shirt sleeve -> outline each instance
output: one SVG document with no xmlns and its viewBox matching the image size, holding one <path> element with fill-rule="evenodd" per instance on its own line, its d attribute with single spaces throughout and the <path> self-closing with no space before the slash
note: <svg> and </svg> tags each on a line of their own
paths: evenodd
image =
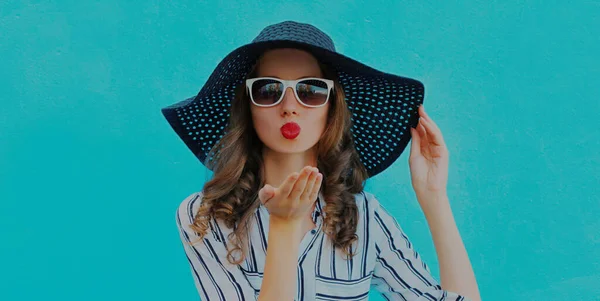
<svg viewBox="0 0 600 301">
<path fill-rule="evenodd" d="M 193 222 L 193 217 L 199 207 L 201 200 L 201 193 L 196 193 L 187 197 L 179 206 L 176 213 L 176 220 L 184 250 L 188 261 L 195 285 L 201 300 L 229 300 L 247 301 L 251 300 L 256 301 L 258 296 L 246 278 L 237 266 L 230 264 L 227 260 L 227 251 L 223 243 L 216 237 L 220 237 L 212 227 L 200 242 L 198 240 L 199 236 L 188 226 Z"/>
<path fill-rule="evenodd" d="M 376 261 L 372 281 L 372 286 L 389 300 L 415 301 L 460 300 L 472 301 L 466 297 L 443 289 L 440 284 L 432 275 L 429 268 L 417 252 L 407 236 L 403 231 L 397 221 L 374 197 L 374 221 Z"/>
</svg>

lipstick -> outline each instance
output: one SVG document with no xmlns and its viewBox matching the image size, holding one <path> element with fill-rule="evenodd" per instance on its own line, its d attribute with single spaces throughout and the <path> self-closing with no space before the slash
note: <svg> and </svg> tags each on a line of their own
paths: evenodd
<svg viewBox="0 0 600 301">
<path fill-rule="evenodd" d="M 285 124 L 280 128 L 280 129 L 283 136 L 287 139 L 292 139 L 296 138 L 299 134 L 301 130 L 300 126 L 297 123 L 293 122 L 289 122 Z"/>
</svg>

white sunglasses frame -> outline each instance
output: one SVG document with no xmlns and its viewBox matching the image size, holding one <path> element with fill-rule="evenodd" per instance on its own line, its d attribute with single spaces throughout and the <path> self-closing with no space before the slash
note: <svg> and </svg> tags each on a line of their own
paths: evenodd
<svg viewBox="0 0 600 301">
<path fill-rule="evenodd" d="M 331 91 L 333 90 L 334 84 L 333 80 L 315 77 L 302 78 L 294 80 L 284 80 L 279 78 L 269 77 L 258 77 L 256 78 L 251 78 L 246 80 L 246 90 L 253 104 L 259 107 L 272 107 L 278 105 L 282 101 L 284 97 L 288 87 L 291 87 L 294 92 L 297 101 L 306 107 L 315 108 L 321 107 L 326 105 L 331 95 Z M 320 80 L 325 82 L 328 90 L 327 97 L 326 101 L 322 105 L 314 106 L 308 105 L 301 101 L 297 93 L 296 87 L 297 83 L 306 80 Z M 251 88 L 254 82 L 258 80 L 262 80 L 267 79 L 278 81 L 284 84 L 283 92 L 278 100 L 274 103 L 270 105 L 263 105 L 257 104 L 254 100 L 251 92 Z"/>
</svg>

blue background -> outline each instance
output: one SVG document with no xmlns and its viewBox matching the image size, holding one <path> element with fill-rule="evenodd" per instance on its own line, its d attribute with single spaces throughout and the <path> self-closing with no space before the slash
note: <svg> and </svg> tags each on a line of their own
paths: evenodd
<svg viewBox="0 0 600 301">
<path fill-rule="evenodd" d="M 199 190 L 210 175 L 167 125 L 159 108 L 196 94 L 217 63 L 231 50 L 253 39 L 264 26 L 287 19 L 315 24 L 333 38 L 339 51 L 383 71 L 416 78 L 426 83 L 425 107 L 442 130 L 450 152 L 449 196 L 458 226 L 471 259 L 484 300 L 600 300 L 600 187 L 600 135 L 598 117 L 600 110 L 600 3 L 591 1 L 481 1 L 367 1 L 260 1 L 233 2 L 217 1 L 100 1 L 2 1 L 0 5 L 0 256 L 0 300 L 193 300 L 198 298 L 175 224 L 175 209 L 185 196 Z M 410 184 L 408 149 L 391 168 L 369 181 L 367 187 L 391 210 L 439 280 L 438 263 L 428 227 Z M 384 300 L 373 291 L 371 300 Z"/>
</svg>

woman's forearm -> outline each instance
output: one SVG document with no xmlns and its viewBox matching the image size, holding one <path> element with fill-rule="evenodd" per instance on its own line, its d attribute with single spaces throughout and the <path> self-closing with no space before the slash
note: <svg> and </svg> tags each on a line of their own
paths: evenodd
<svg viewBox="0 0 600 301">
<path fill-rule="evenodd" d="M 297 289 L 296 285 L 299 247 L 301 239 L 297 233 L 300 233 L 298 226 L 270 219 L 269 226 L 267 249 L 263 280 L 258 300 L 261 301 L 290 301 L 294 300 Z"/>
<path fill-rule="evenodd" d="M 465 296 L 475 301 L 481 300 L 480 294 L 473 270 L 466 250 L 460 235 L 453 216 L 447 194 L 426 196 L 432 199 L 422 203 L 434 204 L 429 208 L 424 208 L 424 213 L 429 225 L 438 258 L 440 269 L 441 286 L 445 290 L 451 291 Z"/>
</svg>

